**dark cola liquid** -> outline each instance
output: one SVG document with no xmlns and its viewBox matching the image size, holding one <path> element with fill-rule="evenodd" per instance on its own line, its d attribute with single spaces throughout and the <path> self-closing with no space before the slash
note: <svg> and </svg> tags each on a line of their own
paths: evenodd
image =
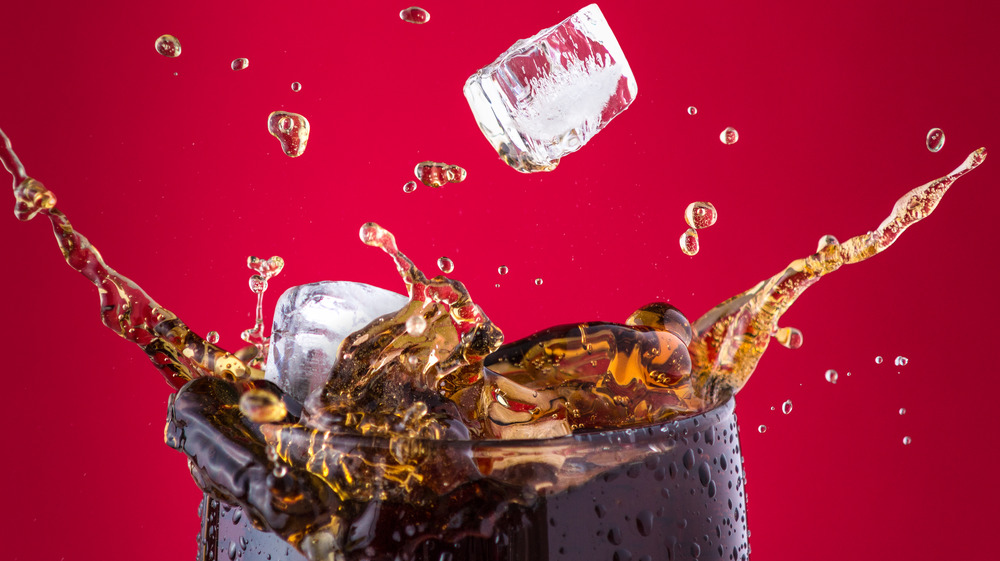
<svg viewBox="0 0 1000 561">
<path fill-rule="evenodd" d="M 363 512 L 347 530 L 350 549 L 337 559 L 408 559 L 434 561 L 547 560 L 567 559 L 643 560 L 748 559 L 744 478 L 733 401 L 700 417 L 649 428 L 577 435 L 574 439 L 601 455 L 617 448 L 638 447 L 651 451 L 640 460 L 624 463 L 560 492 L 512 500 L 517 493 L 508 485 L 484 479 L 460 486 L 430 507 L 374 501 L 361 506 Z M 301 553 L 277 536 L 254 528 L 241 509 L 208 497 L 201 505 L 203 525 L 199 538 L 200 560 L 305 560 Z M 440 530 L 449 527 L 463 529 L 449 535 Z M 489 442 L 493 451 L 504 442 Z M 467 518 L 478 517 L 481 525 Z"/>
</svg>

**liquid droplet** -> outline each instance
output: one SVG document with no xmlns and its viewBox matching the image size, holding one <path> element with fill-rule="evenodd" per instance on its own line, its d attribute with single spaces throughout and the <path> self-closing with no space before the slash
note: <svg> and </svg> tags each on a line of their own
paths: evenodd
<svg viewBox="0 0 1000 561">
<path fill-rule="evenodd" d="M 287 467 L 283 464 L 278 464 L 272 471 L 273 475 L 277 478 L 284 478 L 287 473 Z"/>
<path fill-rule="evenodd" d="M 768 430 L 767 429 L 766 425 L 762 424 L 758 426 L 758 432 L 762 434 L 766 432 Z"/>
<path fill-rule="evenodd" d="M 908 364 L 908 359 L 905 357 L 901 356 L 897 356 L 894 362 L 895 366 L 904 366 Z"/>
<path fill-rule="evenodd" d="M 437 261 L 437 266 L 442 272 L 446 274 L 451 273 L 454 269 L 454 263 L 450 258 L 442 256 Z"/>
<path fill-rule="evenodd" d="M 415 337 L 422 335 L 427 327 L 426 319 L 421 315 L 417 314 L 408 318 L 405 325 L 408 334 Z"/>
<path fill-rule="evenodd" d="M 498 274 L 501 275 L 506 275 L 509 271 L 508 267 L 506 266 L 502 266 L 498 267 Z"/>
<path fill-rule="evenodd" d="M 215 344 L 219 342 L 220 336 L 218 332 L 213 330 L 214 331 L 209 331 L 206 335 L 206 341 L 211 344 Z"/>
<path fill-rule="evenodd" d="M 400 11 L 399 17 L 405 22 L 416 24 L 423 24 L 428 22 L 430 18 L 430 14 L 422 8 L 418 7 L 411 7 Z"/>
<path fill-rule="evenodd" d="M 912 441 L 911 437 L 907 436 L 904 436 L 902 441 L 904 445 L 909 445 Z"/>
<path fill-rule="evenodd" d="M 938 152 L 944 146 L 945 140 L 944 132 L 939 128 L 933 128 L 928 133 L 926 139 L 926 145 L 928 150 L 932 152 Z"/>
<path fill-rule="evenodd" d="M 828 369 L 825 374 L 825 379 L 832 384 L 837 384 L 838 374 L 834 369 Z"/>
<path fill-rule="evenodd" d="M 294 92 L 299 92 L 301 89 L 301 83 L 296 81 L 296 82 L 291 83 L 291 90 Z"/>
<path fill-rule="evenodd" d="M 692 228 L 688 228 L 681 236 L 679 242 L 681 250 L 685 255 L 692 256 L 696 255 L 699 251 L 700 247 L 699 246 L 698 234 L 696 230 Z"/>
<path fill-rule="evenodd" d="M 882 356 L 876 356 L 875 361 L 876 364 L 882 364 L 884 359 L 883 358 Z"/>
<path fill-rule="evenodd" d="M 899 415 L 905 415 L 906 413 L 906 409 L 904 408 L 900 408 L 899 411 Z"/>
<path fill-rule="evenodd" d="M 246 58 L 235 58 L 231 63 L 231 67 L 233 71 L 238 71 L 246 69 L 249 65 L 249 60 Z"/>
<path fill-rule="evenodd" d="M 310 129 L 309 122 L 303 115 L 281 111 L 275 111 L 268 116 L 268 131 L 279 140 L 285 154 L 291 157 L 297 157 L 303 154 L 306 148 Z"/>
<path fill-rule="evenodd" d="M 414 169 L 414 173 L 417 179 L 427 186 L 438 188 L 448 183 L 458 183 L 465 180 L 467 173 L 465 169 L 459 166 L 430 161 L 425 161 L 417 164 Z"/>
<path fill-rule="evenodd" d="M 684 214 L 685 220 L 690 227 L 697 229 L 702 229 L 714 225 L 717 219 L 717 212 L 713 204 L 709 202 L 692 202 L 687 207 Z"/>
<path fill-rule="evenodd" d="M 689 106 L 687 109 L 687 113 L 692 116 L 697 114 L 698 110 L 695 106 Z"/>
<path fill-rule="evenodd" d="M 720 140 L 723 144 L 730 145 L 734 144 L 739 140 L 739 135 L 736 129 L 732 127 L 728 127 L 720 133 Z"/>
<path fill-rule="evenodd" d="M 779 328 L 774 335 L 776 341 L 787 348 L 792 349 L 797 349 L 802 346 L 804 339 L 802 332 L 796 328 L 792 327 L 787 327 L 783 328 Z"/>
<path fill-rule="evenodd" d="M 828 247 L 839 247 L 839 242 L 836 237 L 830 235 L 826 235 L 821 237 L 817 244 L 817 253 L 821 252 Z"/>
<path fill-rule="evenodd" d="M 788 414 L 792 411 L 793 405 L 791 400 L 786 400 L 782 405 L 782 410 L 783 414 Z"/>
<path fill-rule="evenodd" d="M 411 193 L 415 191 L 417 187 L 417 183 L 414 181 L 410 181 L 406 183 L 405 183 L 403 187 L 403 191 L 406 193 Z"/>
<path fill-rule="evenodd" d="M 173 58 L 178 57 L 181 53 L 181 44 L 177 38 L 169 34 L 165 34 L 156 39 L 155 44 L 155 48 L 158 53 L 164 56 Z"/>
<path fill-rule="evenodd" d="M 243 393 L 240 397 L 239 406 L 241 412 L 254 423 L 272 423 L 282 421 L 287 415 L 287 410 L 283 401 L 274 393 L 265 389 L 255 388 Z"/>
<path fill-rule="evenodd" d="M 542 278 L 536 278 L 534 282 L 534 284 L 538 286 L 542 285 L 544 281 L 543 280 Z"/>
</svg>

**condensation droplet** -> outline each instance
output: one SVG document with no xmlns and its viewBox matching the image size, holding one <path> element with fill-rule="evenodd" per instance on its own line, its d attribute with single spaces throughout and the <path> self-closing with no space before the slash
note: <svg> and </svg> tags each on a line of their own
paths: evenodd
<svg viewBox="0 0 1000 561">
<path fill-rule="evenodd" d="M 534 282 L 534 284 L 538 286 L 542 285 L 544 281 L 543 280 L 542 278 L 536 278 Z"/>
<path fill-rule="evenodd" d="M 698 110 L 695 106 L 689 106 L 687 109 L 687 113 L 692 116 L 697 114 Z"/>
<path fill-rule="evenodd" d="M 905 357 L 901 356 L 897 356 L 894 362 L 895 366 L 904 366 L 908 364 L 908 359 Z"/>
<path fill-rule="evenodd" d="M 423 334 L 427 326 L 426 319 L 421 315 L 415 315 L 408 318 L 405 325 L 408 334 L 415 337 Z"/>
<path fill-rule="evenodd" d="M 876 356 L 875 359 L 875 363 L 878 364 L 882 364 L 884 359 L 883 358 L 882 356 Z"/>
<path fill-rule="evenodd" d="M 508 267 L 506 266 L 499 266 L 498 269 L 498 274 L 501 275 L 506 275 L 509 271 Z"/>
<path fill-rule="evenodd" d="M 246 69 L 249 65 L 249 60 L 246 58 L 235 58 L 231 63 L 231 67 L 233 71 L 238 71 Z"/>
<path fill-rule="evenodd" d="M 939 128 L 932 128 L 928 133 L 926 139 L 926 145 L 928 150 L 932 152 L 938 152 L 944 146 L 945 140 L 944 132 Z"/>
<path fill-rule="evenodd" d="M 792 401 L 790 399 L 785 401 L 782 405 L 782 413 L 787 415 L 788 414 L 792 411 L 793 405 Z"/>
<path fill-rule="evenodd" d="M 792 327 L 787 327 L 783 328 L 779 328 L 774 335 L 778 343 L 790 349 L 797 349 L 802 346 L 804 339 L 802 332 L 796 328 Z"/>
<path fill-rule="evenodd" d="M 762 424 L 758 426 L 758 432 L 762 434 L 766 432 L 768 430 L 767 429 L 766 425 Z"/>
<path fill-rule="evenodd" d="M 697 229 L 702 229 L 714 225 L 717 219 L 717 212 L 713 204 L 709 202 L 692 202 L 687 207 L 684 214 L 685 220 L 690 227 Z"/>
<path fill-rule="evenodd" d="M 911 437 L 907 436 L 904 436 L 902 440 L 903 444 L 905 445 L 909 445 L 912 441 Z"/>
<path fill-rule="evenodd" d="M 406 182 L 403 186 L 403 191 L 406 193 L 411 193 L 415 191 L 417 187 L 417 183 L 414 181 L 408 181 L 410 182 Z"/>
<path fill-rule="evenodd" d="M 901 407 L 898 412 L 899 412 L 899 415 L 905 415 L 906 413 L 906 409 Z"/>
<path fill-rule="evenodd" d="M 416 24 L 423 24 L 428 22 L 430 18 L 430 14 L 425 9 L 418 7 L 410 7 L 403 10 L 401 10 L 399 16 L 404 22 Z"/>
<path fill-rule="evenodd" d="M 679 240 L 680 248 L 685 255 L 692 256 L 696 255 L 700 249 L 697 230 L 689 227 L 682 235 Z"/>
<path fill-rule="evenodd" d="M 720 140 L 723 144 L 730 145 L 734 144 L 739 140 L 739 135 L 736 129 L 732 127 L 728 127 L 720 133 Z"/>
<path fill-rule="evenodd" d="M 155 44 L 155 48 L 158 53 L 164 56 L 173 58 L 178 57 L 181 53 L 181 45 L 178 39 L 172 35 L 164 34 L 156 39 Z"/>
<path fill-rule="evenodd" d="M 301 83 L 296 81 L 297 82 L 292 82 L 290 87 L 293 92 L 298 92 L 300 91 L 302 86 Z"/>
<path fill-rule="evenodd" d="M 220 336 L 218 332 L 213 330 L 214 331 L 209 331 L 206 335 L 205 339 L 208 343 L 213 344 L 219 343 Z"/>
<path fill-rule="evenodd" d="M 437 261 L 437 266 L 442 272 L 446 274 L 451 273 L 454 269 L 454 263 L 450 258 L 442 256 Z"/>
<path fill-rule="evenodd" d="M 825 374 L 825 379 L 832 384 L 836 384 L 838 379 L 838 373 L 832 369 L 828 369 Z"/>
</svg>

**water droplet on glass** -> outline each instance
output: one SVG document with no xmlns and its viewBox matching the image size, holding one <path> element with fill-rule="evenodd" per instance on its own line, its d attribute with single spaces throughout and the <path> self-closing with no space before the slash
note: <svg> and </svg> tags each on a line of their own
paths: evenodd
<svg viewBox="0 0 1000 561">
<path fill-rule="evenodd" d="M 299 92 L 301 89 L 301 83 L 296 81 L 296 82 L 291 83 L 291 90 L 294 92 Z"/>
<path fill-rule="evenodd" d="M 883 358 L 882 356 L 876 356 L 875 359 L 875 363 L 878 364 L 882 364 L 884 359 Z"/>
<path fill-rule="evenodd" d="M 437 261 L 437 266 L 442 272 L 446 274 L 451 273 L 454 269 L 454 263 L 450 258 L 442 256 Z"/>
<path fill-rule="evenodd" d="M 905 415 L 906 413 L 906 409 L 904 408 L 900 408 L 899 411 L 899 415 Z"/>
<path fill-rule="evenodd" d="M 539 286 L 543 284 L 543 279 L 541 278 L 536 278 L 534 282 L 535 285 Z"/>
<path fill-rule="evenodd" d="M 427 326 L 426 319 L 421 315 L 415 315 L 408 318 L 405 325 L 408 334 L 415 337 L 423 334 Z"/>
<path fill-rule="evenodd" d="M 207 333 L 205 338 L 208 343 L 213 344 L 219 343 L 220 336 L 218 332 L 213 330 Z"/>
<path fill-rule="evenodd" d="M 406 193 L 411 193 L 415 191 L 417 187 L 417 183 L 414 181 L 410 181 L 406 183 L 405 183 L 403 187 L 403 191 Z"/>
<path fill-rule="evenodd" d="M 165 34 L 156 39 L 155 44 L 156 51 L 160 54 L 167 57 L 178 57 L 181 53 L 181 44 L 177 38 L 169 34 Z"/>
<path fill-rule="evenodd" d="M 908 359 L 905 357 L 901 356 L 897 356 L 894 362 L 895 366 L 904 366 L 908 364 Z"/>
<path fill-rule="evenodd" d="M 782 405 L 782 410 L 783 414 L 788 414 L 792 411 L 793 405 L 791 400 L 786 400 Z"/>
<path fill-rule="evenodd" d="M 684 214 L 685 220 L 690 227 L 697 229 L 702 229 L 712 226 L 717 221 L 717 212 L 713 204 L 709 202 L 692 202 L 687 207 Z"/>
<path fill-rule="evenodd" d="M 909 445 L 912 441 L 911 437 L 905 435 L 902 441 L 904 445 Z"/>
<path fill-rule="evenodd" d="M 285 154 L 291 157 L 298 157 L 305 151 L 310 129 L 309 122 L 303 115 L 281 111 L 275 111 L 268 116 L 268 131 L 279 140 Z"/>
<path fill-rule="evenodd" d="M 232 70 L 237 71 L 245 69 L 249 66 L 249 60 L 246 58 L 236 58 L 231 62 L 231 66 Z"/>
<path fill-rule="evenodd" d="M 943 132 L 940 128 L 933 128 L 928 133 L 926 139 L 926 145 L 928 150 L 932 152 L 938 152 L 943 146 L 945 142 L 945 136 Z"/>
<path fill-rule="evenodd" d="M 428 22 L 430 18 L 430 14 L 422 8 L 418 7 L 411 7 L 400 11 L 399 15 L 402 20 L 408 23 L 419 24 L 423 24 Z"/>
<path fill-rule="evenodd" d="M 699 245 L 698 234 L 696 230 L 692 228 L 688 228 L 682 235 L 679 241 L 680 247 L 685 255 L 692 256 L 696 255 L 700 249 Z"/>
<path fill-rule="evenodd" d="M 797 349 L 801 347 L 804 340 L 802 332 L 796 328 L 792 327 L 787 327 L 783 328 L 779 328 L 774 335 L 778 343 L 790 349 Z"/>
<path fill-rule="evenodd" d="M 825 374 L 825 379 L 832 384 L 837 384 L 838 374 L 834 369 L 828 369 Z"/>
<path fill-rule="evenodd" d="M 698 110 L 695 106 L 689 106 L 687 109 L 687 113 L 692 116 L 697 114 Z"/>
<path fill-rule="evenodd" d="M 502 266 L 498 267 L 498 274 L 501 275 L 506 275 L 509 271 L 508 267 L 506 266 Z"/>
<path fill-rule="evenodd" d="M 732 127 L 728 127 L 720 133 L 720 141 L 724 144 L 731 145 L 736 143 L 739 139 L 739 135 L 736 129 Z"/>
<path fill-rule="evenodd" d="M 766 432 L 768 430 L 767 429 L 766 425 L 761 424 L 758 428 L 758 432 L 762 434 Z"/>
</svg>

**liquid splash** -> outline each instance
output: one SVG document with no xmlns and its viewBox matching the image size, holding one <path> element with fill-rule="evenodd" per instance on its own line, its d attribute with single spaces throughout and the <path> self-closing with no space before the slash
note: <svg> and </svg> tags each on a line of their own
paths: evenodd
<svg viewBox="0 0 1000 561">
<path fill-rule="evenodd" d="M 256 273 L 249 278 L 249 289 L 256 295 L 255 320 L 254 326 L 242 332 L 240 339 L 254 346 L 255 351 L 250 364 L 256 368 L 262 368 L 266 362 L 269 351 L 269 338 L 264 335 L 263 293 L 268 289 L 268 281 L 282 271 L 284 266 L 284 260 L 279 256 L 273 256 L 266 260 L 251 255 L 247 260 L 247 266 Z"/>
<path fill-rule="evenodd" d="M 268 132 L 278 139 L 285 154 L 294 158 L 302 155 L 305 151 L 310 131 L 310 126 L 307 118 L 299 114 L 282 111 L 274 111 L 268 117 Z"/>
</svg>

